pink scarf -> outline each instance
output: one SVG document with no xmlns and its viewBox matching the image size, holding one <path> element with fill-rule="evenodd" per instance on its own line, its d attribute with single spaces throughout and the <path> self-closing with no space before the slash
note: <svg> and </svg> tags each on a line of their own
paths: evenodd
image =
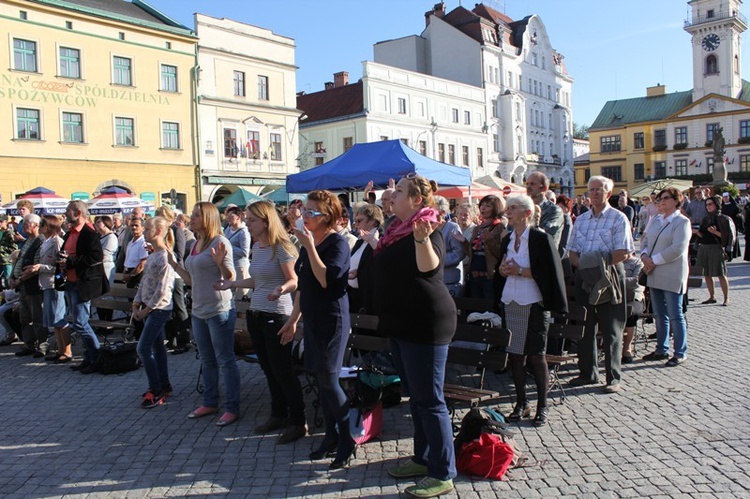
<svg viewBox="0 0 750 499">
<path fill-rule="evenodd" d="M 374 254 L 377 254 L 384 248 L 392 245 L 401 239 L 413 233 L 413 223 L 417 221 L 427 221 L 433 223 L 438 223 L 438 211 L 432 208 L 426 207 L 419 210 L 406 221 L 402 221 L 397 218 L 390 224 L 384 236 L 379 241 Z"/>
</svg>

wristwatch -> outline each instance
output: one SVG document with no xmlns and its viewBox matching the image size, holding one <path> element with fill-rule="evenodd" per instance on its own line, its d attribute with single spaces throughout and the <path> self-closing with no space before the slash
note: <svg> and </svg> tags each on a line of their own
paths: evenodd
<svg viewBox="0 0 750 499">
<path fill-rule="evenodd" d="M 429 240 L 429 236 L 423 239 L 424 240 L 419 240 L 415 237 L 414 239 L 416 243 L 421 244 L 427 244 L 427 243 Z"/>
</svg>

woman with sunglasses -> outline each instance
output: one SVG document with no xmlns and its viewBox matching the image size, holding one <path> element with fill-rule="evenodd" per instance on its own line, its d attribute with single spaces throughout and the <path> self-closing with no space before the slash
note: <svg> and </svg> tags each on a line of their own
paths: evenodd
<svg viewBox="0 0 750 499">
<path fill-rule="evenodd" d="M 345 239 L 336 232 L 336 225 L 342 215 L 342 205 L 334 194 L 328 191 L 318 190 L 308 193 L 306 209 L 302 211 L 304 230 L 295 229 L 295 233 L 302 247 L 294 269 L 298 277 L 298 289 L 289 319 L 279 332 L 283 345 L 292 341 L 300 318 L 304 320 L 304 367 L 315 374 L 319 390 L 325 425 L 325 436 L 319 447 L 309 455 L 311 460 L 322 459 L 335 451 L 335 457 L 328 468 L 337 469 L 348 467 L 355 450 L 355 443 L 349 432 L 349 411 L 347 398 L 339 382 L 339 375 L 350 330 L 349 303 L 346 292 L 350 261 L 350 249 Z"/>
<path fill-rule="evenodd" d="M 644 356 L 644 360 L 668 360 L 665 366 L 672 367 L 682 364 L 687 357 L 686 323 L 682 306 L 683 296 L 687 289 L 688 273 L 688 250 L 691 233 L 690 220 L 679 212 L 684 197 L 678 189 L 671 187 L 662 190 L 656 197 L 659 215 L 653 219 L 644 235 L 641 245 L 641 258 L 644 272 L 648 274 L 647 285 L 649 287 L 652 307 L 657 323 L 657 343 L 656 350 Z M 669 346 L 670 330 L 674 339 L 674 356 L 669 359 Z"/>
<path fill-rule="evenodd" d="M 414 453 L 410 460 L 387 471 L 393 478 L 425 477 L 414 486 L 406 487 L 406 493 L 413 496 L 432 497 L 452 491 L 456 471 L 452 428 L 443 393 L 448 347 L 455 331 L 457 320 L 456 307 L 443 280 L 443 264 L 446 245 L 438 228 L 438 211 L 434 208 L 433 189 L 429 181 L 419 175 L 411 175 L 399 181 L 393 194 L 393 210 L 397 218 L 389 227 L 375 251 L 375 308 L 380 318 L 379 329 L 390 338 L 391 351 L 404 389 L 409 394 L 411 415 L 414 428 Z"/>
<path fill-rule="evenodd" d="M 377 245 L 384 222 L 382 210 L 376 205 L 368 203 L 355 205 L 355 217 L 354 222 L 360 238 L 355 243 L 351 253 L 351 259 L 348 292 L 351 312 L 359 312 L 372 313 L 373 309 L 372 303 L 373 285 L 373 279 L 372 254 Z"/>
<path fill-rule="evenodd" d="M 720 196 L 715 195 L 705 199 L 705 203 L 707 214 L 701 222 L 698 229 L 694 229 L 693 233 L 698 237 L 699 244 L 697 256 L 697 265 L 703 269 L 703 273 L 709 294 L 709 299 L 701 304 L 717 304 L 713 278 L 717 276 L 724 296 L 723 306 L 729 305 L 727 271 L 725 257 L 725 248 L 730 244 L 732 233 L 728 217 L 722 214 L 721 209 L 722 202 Z"/>
</svg>

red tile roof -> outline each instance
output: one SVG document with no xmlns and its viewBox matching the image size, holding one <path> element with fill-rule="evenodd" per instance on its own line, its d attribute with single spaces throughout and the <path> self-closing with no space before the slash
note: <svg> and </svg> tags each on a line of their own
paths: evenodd
<svg viewBox="0 0 750 499">
<path fill-rule="evenodd" d="M 305 113 L 309 117 L 299 122 L 302 124 L 309 123 L 356 114 L 364 111 L 363 90 L 362 80 L 360 80 L 355 83 L 313 93 L 300 95 L 297 96 L 297 108 Z"/>
<path fill-rule="evenodd" d="M 472 12 L 478 15 L 494 22 L 498 24 L 510 24 L 514 22 L 510 17 L 480 3 L 476 5 Z"/>
</svg>

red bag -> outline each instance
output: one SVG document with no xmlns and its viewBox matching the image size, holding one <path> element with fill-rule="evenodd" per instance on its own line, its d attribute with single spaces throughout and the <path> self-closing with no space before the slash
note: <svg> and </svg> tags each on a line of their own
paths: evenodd
<svg viewBox="0 0 750 499">
<path fill-rule="evenodd" d="M 502 480 L 513 460 L 514 454 L 513 448 L 499 437 L 488 433 L 482 433 L 479 438 L 463 445 L 455 465 L 459 471 L 471 475 L 498 480 Z"/>
<path fill-rule="evenodd" d="M 356 444 L 361 445 L 379 436 L 382 430 L 382 403 L 378 402 L 371 410 L 363 412 L 361 409 L 354 408 L 350 408 L 350 433 Z"/>
</svg>

